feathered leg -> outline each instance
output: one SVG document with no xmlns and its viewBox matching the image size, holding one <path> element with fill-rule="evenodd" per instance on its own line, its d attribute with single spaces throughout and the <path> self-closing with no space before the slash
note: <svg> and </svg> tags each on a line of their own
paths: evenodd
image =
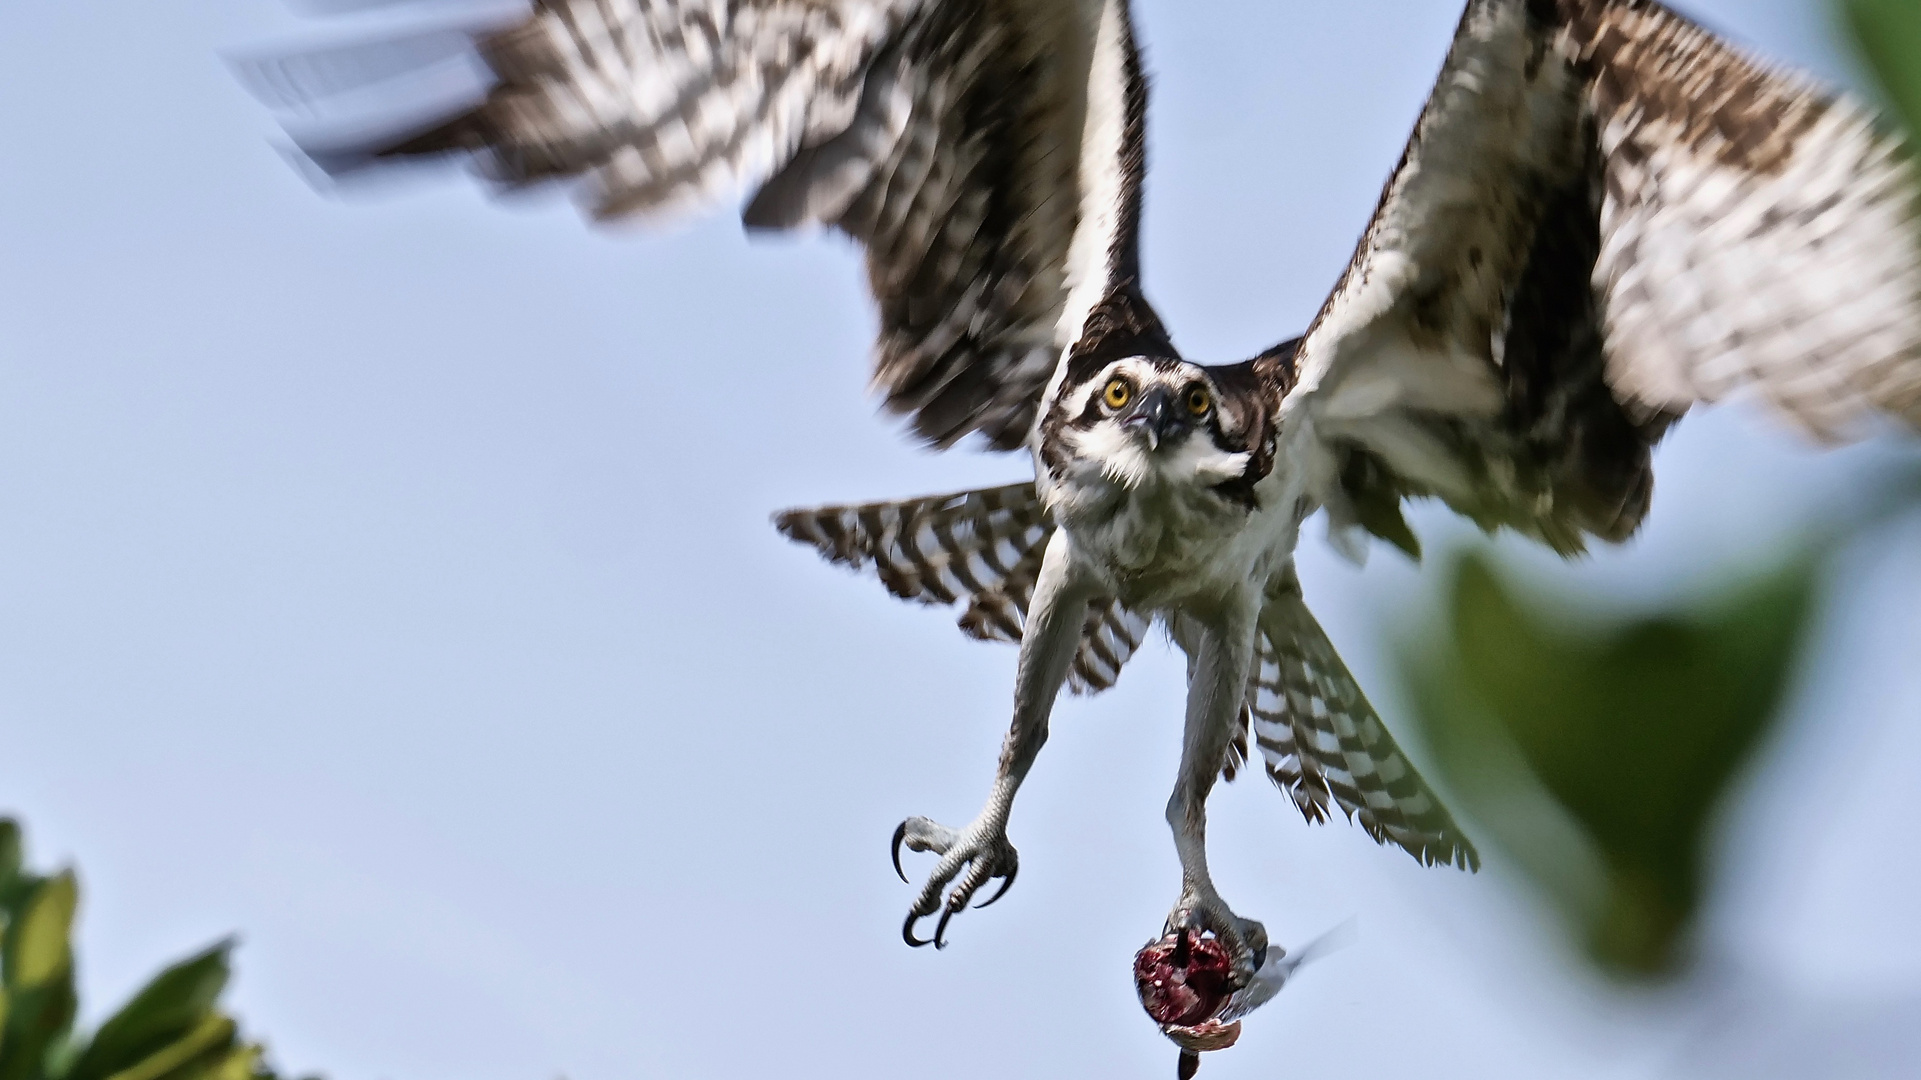
<svg viewBox="0 0 1921 1080">
<path fill-rule="evenodd" d="M 902 934 L 909 945 L 943 945 L 946 925 L 989 880 L 1002 879 L 1001 890 L 981 906 L 993 903 L 1011 886 L 1018 869 L 1018 855 L 1006 836 L 1007 820 L 1016 794 L 1047 737 L 1050 713 L 1079 647 L 1091 591 L 1072 579 L 1071 542 L 1063 531 L 1050 537 L 1028 611 L 1018 664 L 1013 721 L 1003 747 L 993 787 L 985 807 L 971 825 L 957 831 L 921 817 L 907 818 L 895 832 L 892 856 L 898 873 L 900 845 L 942 856 L 906 918 Z M 940 911 L 933 939 L 915 937 L 915 923 Z"/>
<path fill-rule="evenodd" d="M 1260 923 L 1235 916 L 1211 882 L 1205 850 L 1206 800 L 1223 768 L 1237 728 L 1254 651 L 1254 639 L 1258 610 L 1256 604 L 1230 599 L 1226 608 L 1205 618 L 1188 617 L 1199 630 L 1190 659 L 1190 683 L 1180 772 L 1166 812 L 1182 867 L 1183 891 L 1167 921 L 1167 931 L 1210 931 L 1230 949 L 1236 986 L 1246 986 L 1265 960 L 1267 935 Z"/>
</svg>

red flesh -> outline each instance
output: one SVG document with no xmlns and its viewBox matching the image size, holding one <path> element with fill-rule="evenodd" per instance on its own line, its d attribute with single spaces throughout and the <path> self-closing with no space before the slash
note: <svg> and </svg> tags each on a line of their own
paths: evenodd
<svg viewBox="0 0 1921 1080">
<path fill-rule="evenodd" d="M 1157 1024 L 1190 1027 L 1203 1024 L 1219 1015 L 1231 996 L 1231 964 L 1226 947 L 1216 939 L 1190 931 L 1179 931 L 1141 949 L 1136 955 L 1134 967 L 1138 995 L 1146 1012 Z"/>
</svg>

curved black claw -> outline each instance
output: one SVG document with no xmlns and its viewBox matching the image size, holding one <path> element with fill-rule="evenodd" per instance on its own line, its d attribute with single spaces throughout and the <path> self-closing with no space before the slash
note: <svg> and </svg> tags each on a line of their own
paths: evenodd
<svg viewBox="0 0 1921 1080">
<path fill-rule="evenodd" d="M 900 858 L 901 849 L 936 853 L 941 857 L 912 906 L 902 929 L 903 940 L 912 948 L 930 944 L 941 950 L 947 945 L 946 932 L 954 916 L 965 910 L 984 885 L 1001 878 L 999 890 L 979 906 L 986 907 L 999 900 L 1009 889 L 1018 870 L 1018 856 L 998 822 L 979 823 L 959 832 L 922 817 L 913 817 L 896 828 L 889 850 L 896 872 L 907 880 Z M 915 934 L 919 920 L 939 916 L 932 939 L 924 939 Z"/>
<path fill-rule="evenodd" d="M 1001 878 L 1001 883 L 998 889 L 991 897 L 975 906 L 976 911 L 992 906 L 1004 897 L 1013 884 L 1018 873 L 1018 863 Z"/>
<path fill-rule="evenodd" d="M 914 934 L 914 926 L 923 916 L 910 911 L 903 926 L 903 940 L 911 947 L 917 948 L 932 944 L 938 944 L 939 932 L 937 930 L 936 939 L 918 939 Z M 940 925 L 944 929 L 945 921 L 944 917 Z"/>
<path fill-rule="evenodd" d="M 943 950 L 946 944 L 944 937 L 946 929 L 953 915 L 953 908 L 943 908 L 937 923 L 933 943 L 937 950 Z"/>
</svg>

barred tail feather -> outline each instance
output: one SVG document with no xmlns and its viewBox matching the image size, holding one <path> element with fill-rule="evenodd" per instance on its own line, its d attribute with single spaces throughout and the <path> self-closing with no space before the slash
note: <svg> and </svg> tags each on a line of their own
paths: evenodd
<svg viewBox="0 0 1921 1080">
<path fill-rule="evenodd" d="M 1402 752 L 1304 603 L 1297 581 L 1291 573 L 1270 590 L 1261 617 L 1256 666 L 1250 677 L 1244 721 L 1272 781 L 1290 796 L 1310 823 L 1325 822 L 1332 801 L 1379 843 L 1397 845 L 1426 865 L 1455 865 L 1472 871 L 1480 866 L 1478 854 Z"/>
<path fill-rule="evenodd" d="M 998 488 L 890 502 L 790 510 L 775 516 L 776 528 L 789 539 L 815 547 L 828 560 L 862 570 L 871 566 L 894 596 L 926 603 L 953 604 L 963 596 L 995 595 L 1025 579 L 1027 585 L 1018 589 L 1022 611 L 1046 541 L 1052 532 L 1031 482 Z"/>
<path fill-rule="evenodd" d="M 891 502 L 790 510 L 775 516 L 776 528 L 791 540 L 811 546 L 830 561 L 875 573 L 894 596 L 927 604 L 966 604 L 957 624 L 976 640 L 1019 642 L 1046 544 L 1053 531 L 1032 482 L 996 488 Z M 1144 638 L 1151 621 L 1108 598 L 1097 598 L 1089 604 L 1080 647 L 1069 675 L 1069 687 L 1076 693 L 1094 694 L 1111 687 Z"/>
<path fill-rule="evenodd" d="M 1069 687 L 1074 693 L 1089 695 L 1108 689 L 1116 683 L 1122 669 L 1143 642 L 1152 620 L 1123 607 L 1117 600 L 1095 600 L 1090 603 L 1081 643 L 1069 675 Z"/>
</svg>

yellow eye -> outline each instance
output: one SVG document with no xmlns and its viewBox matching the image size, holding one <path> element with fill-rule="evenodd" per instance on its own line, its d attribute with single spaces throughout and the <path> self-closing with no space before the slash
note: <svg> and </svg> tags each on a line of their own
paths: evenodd
<svg viewBox="0 0 1921 1080">
<path fill-rule="evenodd" d="M 1189 388 L 1185 395 L 1185 403 L 1189 413 L 1197 417 L 1204 415 L 1209 411 L 1212 406 L 1211 395 L 1205 387 L 1197 384 Z"/>
<path fill-rule="evenodd" d="M 1110 380 L 1103 393 L 1103 399 L 1107 406 L 1117 410 L 1123 408 L 1131 401 L 1133 390 L 1131 384 L 1126 380 L 1118 377 Z"/>
</svg>

